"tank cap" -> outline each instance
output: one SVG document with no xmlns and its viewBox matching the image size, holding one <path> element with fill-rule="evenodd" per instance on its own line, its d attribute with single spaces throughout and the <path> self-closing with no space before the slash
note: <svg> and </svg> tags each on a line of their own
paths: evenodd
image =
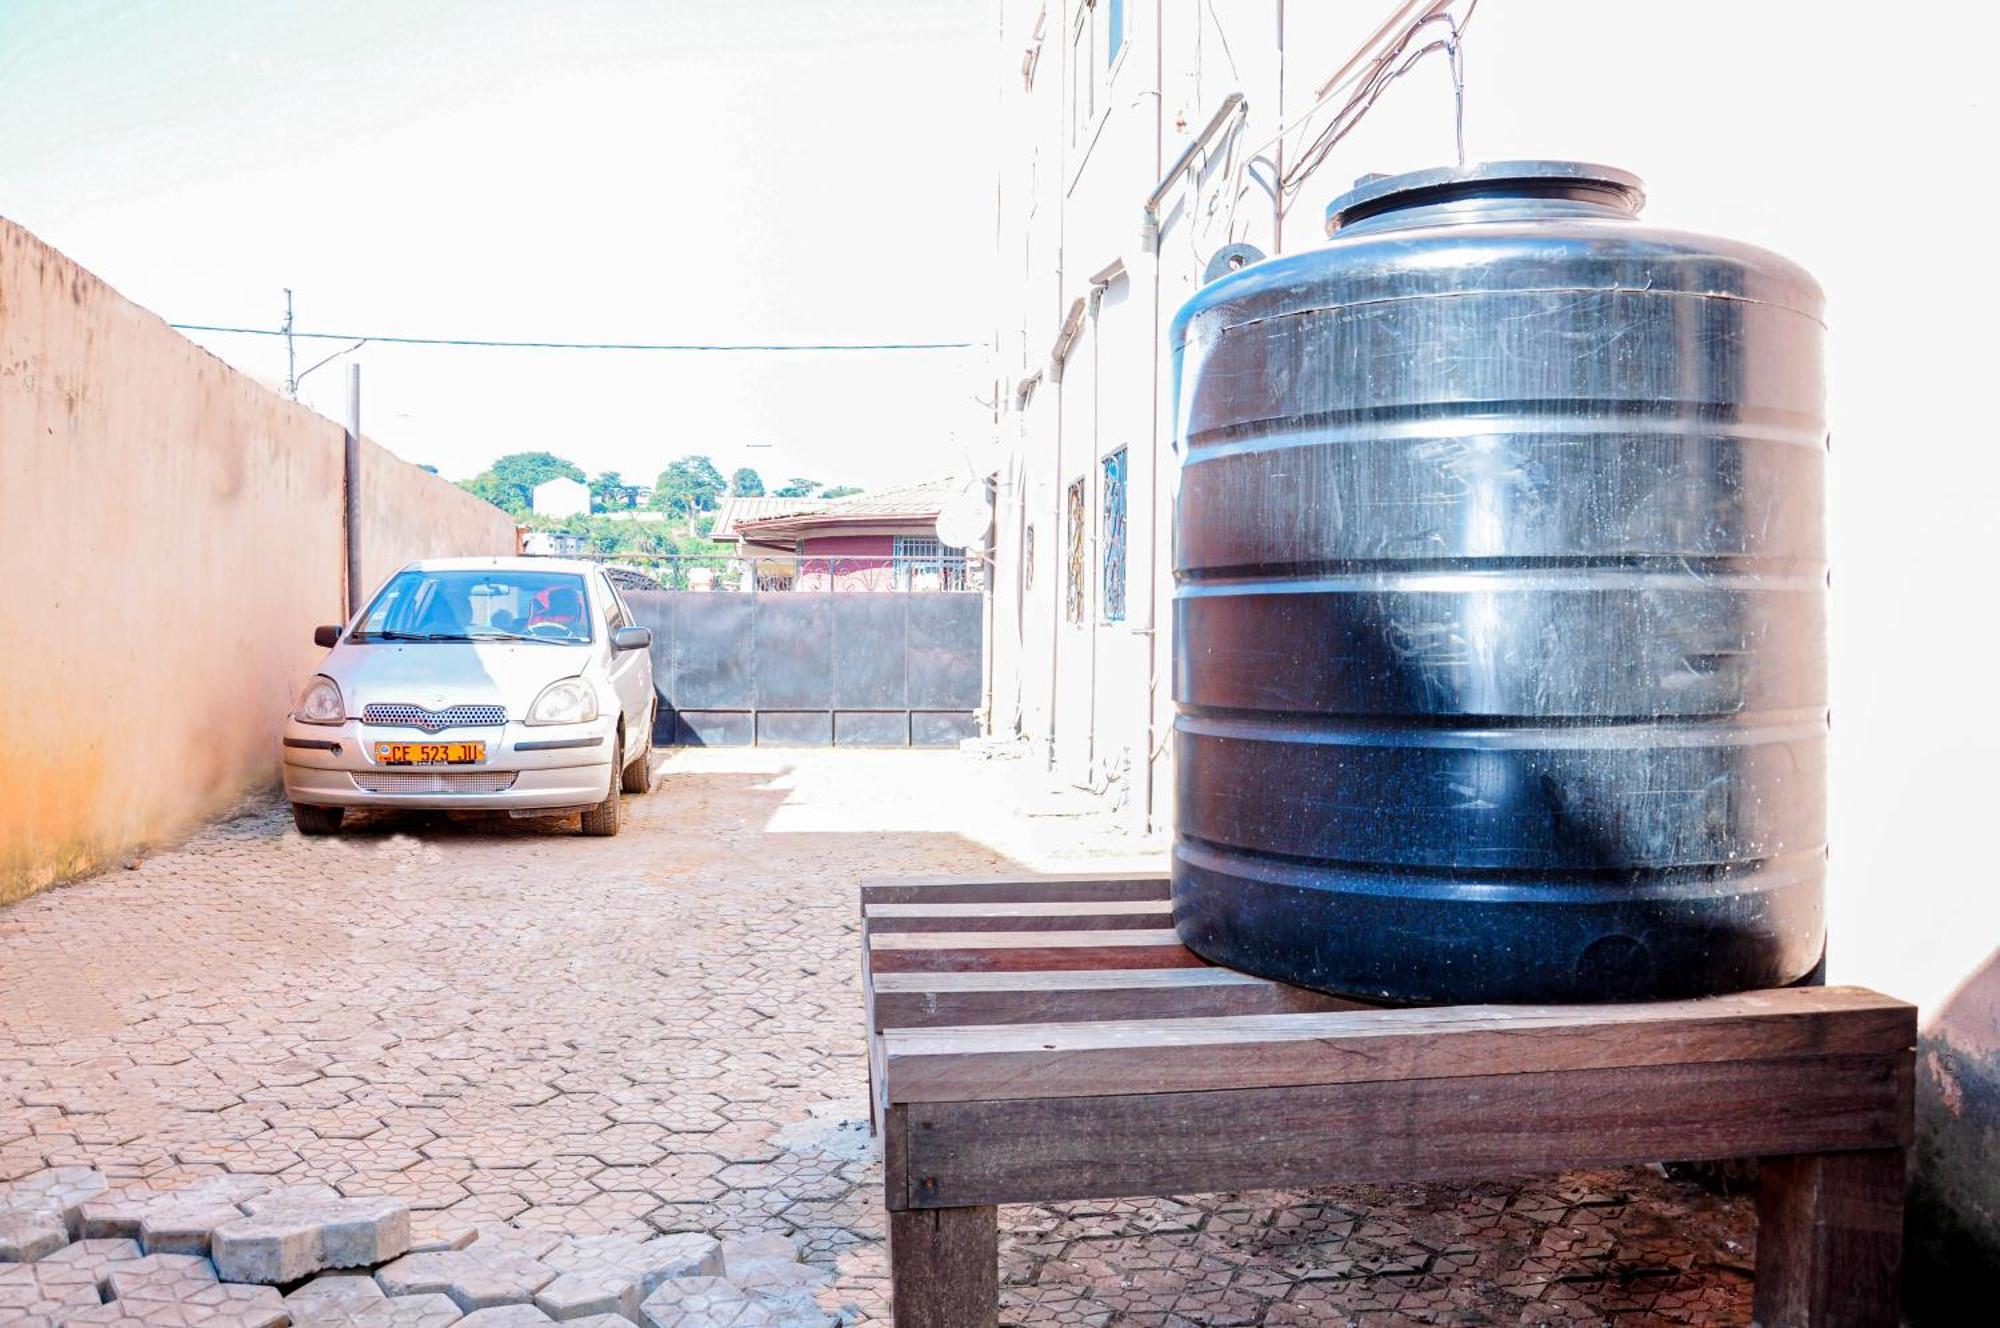
<svg viewBox="0 0 2000 1328">
<path fill-rule="evenodd" d="M 1562 199 L 1599 204 L 1627 215 L 1636 215 L 1644 203 L 1644 184 L 1637 176 L 1617 168 L 1591 163 L 1554 160 L 1519 160 L 1434 168 L 1393 175 L 1370 174 L 1358 179 L 1354 188 L 1330 202 L 1326 212 L 1327 235 L 1369 218 L 1404 209 L 1476 199 Z"/>
</svg>

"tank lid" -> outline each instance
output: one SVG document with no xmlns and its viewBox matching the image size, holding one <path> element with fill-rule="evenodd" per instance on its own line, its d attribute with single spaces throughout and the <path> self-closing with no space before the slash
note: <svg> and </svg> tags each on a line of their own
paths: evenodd
<svg viewBox="0 0 2000 1328">
<path fill-rule="evenodd" d="M 1353 189 L 1330 202 L 1326 214 L 1327 235 L 1385 213 L 1426 206 L 1484 199 L 1562 199 L 1596 204 L 1627 215 L 1636 215 L 1644 203 L 1643 181 L 1629 172 L 1599 164 L 1554 160 L 1519 160 L 1433 168 L 1394 175 L 1363 176 Z"/>
</svg>

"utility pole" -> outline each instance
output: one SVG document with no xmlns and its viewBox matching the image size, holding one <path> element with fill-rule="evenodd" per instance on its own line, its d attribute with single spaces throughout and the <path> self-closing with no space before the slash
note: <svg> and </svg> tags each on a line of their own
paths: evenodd
<svg viewBox="0 0 2000 1328">
<path fill-rule="evenodd" d="M 287 368 L 286 391 L 290 399 L 297 401 L 297 383 L 295 353 L 293 331 L 294 326 L 291 288 L 285 288 L 285 315 L 282 329 L 286 344 Z"/>
<path fill-rule="evenodd" d="M 359 611 L 362 592 L 359 538 L 361 366 L 350 362 L 347 422 L 344 446 L 343 506 L 347 615 L 350 619 Z"/>
</svg>

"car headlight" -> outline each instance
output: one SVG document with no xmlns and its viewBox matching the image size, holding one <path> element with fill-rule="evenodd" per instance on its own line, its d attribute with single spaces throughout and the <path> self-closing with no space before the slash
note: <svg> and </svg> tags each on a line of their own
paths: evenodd
<svg viewBox="0 0 2000 1328">
<path fill-rule="evenodd" d="M 300 722 L 314 724 L 342 724 L 345 719 L 344 701 L 337 685 L 332 679 L 323 675 L 316 675 L 307 683 L 298 696 L 292 716 Z"/>
<path fill-rule="evenodd" d="M 529 725 L 574 724 L 594 721 L 599 713 L 597 698 L 593 689 L 582 678 L 571 678 L 552 683 L 543 689 L 531 707 L 525 721 Z"/>
</svg>

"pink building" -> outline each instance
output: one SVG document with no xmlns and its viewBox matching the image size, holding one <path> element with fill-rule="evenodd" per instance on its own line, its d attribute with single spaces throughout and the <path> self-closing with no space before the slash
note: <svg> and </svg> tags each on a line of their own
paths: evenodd
<svg viewBox="0 0 2000 1328">
<path fill-rule="evenodd" d="M 967 589 L 977 584 L 976 575 L 969 582 L 964 550 L 940 544 L 935 525 L 943 505 L 964 486 L 962 480 L 945 478 L 896 489 L 838 499 L 733 498 L 725 501 L 710 538 L 732 545 L 738 555 L 753 560 L 760 589 L 826 590 Z"/>
</svg>

